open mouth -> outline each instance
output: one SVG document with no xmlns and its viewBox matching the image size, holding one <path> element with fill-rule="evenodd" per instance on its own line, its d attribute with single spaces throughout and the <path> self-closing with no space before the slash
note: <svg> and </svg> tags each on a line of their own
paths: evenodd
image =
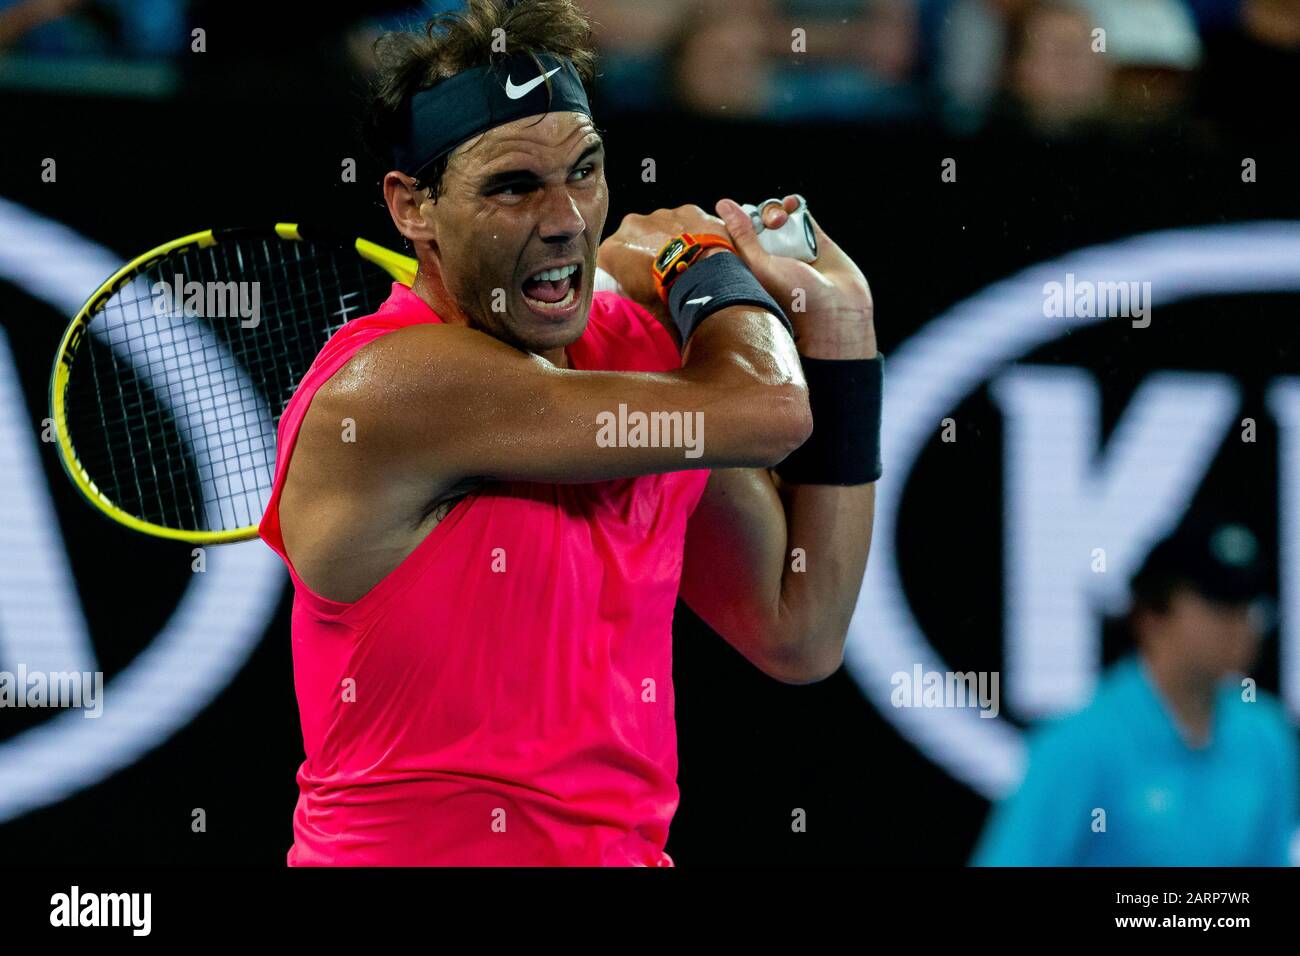
<svg viewBox="0 0 1300 956">
<path fill-rule="evenodd" d="M 581 289 L 582 267 L 578 262 L 561 267 L 544 270 L 525 280 L 522 287 L 523 293 L 530 307 L 543 312 L 563 312 L 573 306 Z"/>
</svg>

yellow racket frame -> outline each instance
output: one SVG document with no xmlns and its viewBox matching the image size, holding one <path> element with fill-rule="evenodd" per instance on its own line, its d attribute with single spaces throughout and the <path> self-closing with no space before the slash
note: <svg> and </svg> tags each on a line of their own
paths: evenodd
<svg viewBox="0 0 1300 956">
<path fill-rule="evenodd" d="M 113 294 L 134 277 L 167 255 L 191 248 L 206 248 L 230 239 L 274 236 L 287 241 L 313 240 L 332 236 L 298 224 L 278 223 L 271 227 L 240 227 L 208 230 L 181 237 L 160 245 L 133 259 L 107 279 L 88 299 L 75 316 L 60 341 L 50 381 L 50 406 L 60 462 L 73 484 L 92 507 L 114 522 L 152 537 L 203 545 L 236 542 L 257 537 L 257 524 L 216 532 L 180 530 L 145 521 L 121 508 L 97 487 L 82 464 L 68 432 L 65 398 L 73 358 L 91 321 Z M 352 244 L 359 257 L 382 268 L 396 280 L 410 287 L 416 275 L 417 263 L 414 259 L 361 238 L 342 240 Z"/>
</svg>

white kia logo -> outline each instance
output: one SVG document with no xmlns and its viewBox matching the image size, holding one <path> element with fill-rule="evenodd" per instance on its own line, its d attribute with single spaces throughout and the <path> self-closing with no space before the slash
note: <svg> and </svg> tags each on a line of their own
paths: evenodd
<svg viewBox="0 0 1300 956">
<path fill-rule="evenodd" d="M 1007 576 L 1004 688 L 1016 709 L 1033 715 L 1084 701 L 1101 665 L 1096 603 L 1114 600 L 1124 574 L 1155 539 L 1177 521 L 1236 414 L 1237 387 L 1230 376 L 1187 372 L 1154 373 L 1137 415 L 1126 414 L 1108 444 L 1105 462 L 1090 469 L 1086 454 L 1097 452 L 1095 416 L 1085 400 L 1095 383 L 1077 369 L 1008 368 L 1012 362 L 1040 345 L 1102 319 L 1044 319 L 1044 288 L 1067 273 L 1099 283 L 1133 278 L 1150 281 L 1157 307 L 1203 295 L 1300 291 L 1300 223 L 1268 222 L 1161 231 L 1081 250 L 998 282 L 929 323 L 888 356 L 882 447 L 886 473 L 877 486 L 873 553 L 846 642 L 845 665 L 866 696 L 897 729 L 939 765 L 986 797 L 999 797 L 1020 780 L 1024 756 L 1023 734 L 1006 718 L 982 719 L 974 708 L 902 708 L 890 706 L 891 675 L 914 670 L 948 672 L 907 605 L 894 547 L 901 496 L 919 454 L 963 398 L 989 380 L 998 405 L 1017 412 L 1006 441 L 1032 451 L 1045 426 L 1051 443 L 1067 446 L 1047 481 L 1032 472 L 1037 460 L 1005 482 L 1004 499 L 1011 517 L 1004 535 Z M 1282 378 L 1268 390 L 1269 407 L 1278 420 L 1284 474 L 1279 486 L 1282 547 L 1300 540 L 1300 381 Z M 1300 597 L 1283 576 L 1280 681 L 1292 715 L 1300 710 Z M 1110 574 L 1102 575 L 1111 593 L 1098 593 L 1078 558 L 1081 543 L 1100 539 L 1112 545 Z M 1028 396 L 1056 398 L 1055 425 L 1045 424 Z M 1177 436 L 1162 446 L 1150 436 Z M 1062 468 L 1073 483 L 1059 486 Z M 944 548 L 940 534 L 930 546 Z"/>
</svg>

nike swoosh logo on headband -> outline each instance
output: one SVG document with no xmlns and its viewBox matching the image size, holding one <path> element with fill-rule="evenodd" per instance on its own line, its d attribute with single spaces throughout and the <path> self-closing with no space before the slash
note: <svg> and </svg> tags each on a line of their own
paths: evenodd
<svg viewBox="0 0 1300 956">
<path fill-rule="evenodd" d="M 558 67 L 537 77 L 522 85 L 515 85 L 511 77 L 508 76 L 505 88 L 506 95 L 512 99 L 518 99 L 524 96 L 539 85 L 548 77 L 559 71 L 563 67 Z"/>
<path fill-rule="evenodd" d="M 711 295 L 689 300 L 687 300 L 684 304 L 690 305 L 691 304 L 704 304 L 708 302 L 712 299 Z"/>
</svg>

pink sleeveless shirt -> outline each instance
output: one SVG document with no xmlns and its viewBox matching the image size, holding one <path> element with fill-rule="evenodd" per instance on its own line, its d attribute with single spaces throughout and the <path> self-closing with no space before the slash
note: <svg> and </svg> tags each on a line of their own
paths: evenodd
<svg viewBox="0 0 1300 956">
<path fill-rule="evenodd" d="M 283 547 L 277 508 L 298 430 L 316 391 L 365 344 L 410 324 L 441 321 L 426 303 L 396 282 L 378 313 L 348 322 L 328 341 L 299 385 L 279 423 L 274 486 L 258 533 L 284 560 L 293 582 L 292 657 L 305 754 L 300 770 L 289 865 L 674 865 L 664 848 L 679 799 L 670 635 L 688 517 L 701 497 L 709 472 L 697 470 L 586 484 L 491 483 L 460 501 L 399 566 L 356 602 L 340 603 L 317 595 L 299 579 Z M 660 372 L 681 366 L 673 340 L 646 310 L 612 292 L 598 292 L 583 336 L 566 351 L 574 369 Z"/>
</svg>

